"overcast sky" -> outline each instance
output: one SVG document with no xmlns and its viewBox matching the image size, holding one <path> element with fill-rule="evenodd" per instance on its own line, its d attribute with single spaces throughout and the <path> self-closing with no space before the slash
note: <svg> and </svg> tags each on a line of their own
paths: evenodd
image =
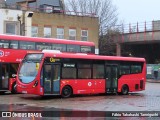
<svg viewBox="0 0 160 120">
<path fill-rule="evenodd" d="M 131 23 L 135 23 L 140 22 L 156 20 L 160 20 L 160 0 L 112 0 L 113 4 L 114 5 L 116 6 L 118 10 L 117 11 L 119 15 L 119 19 L 123 21 L 124 21 L 125 24 Z"/>
</svg>

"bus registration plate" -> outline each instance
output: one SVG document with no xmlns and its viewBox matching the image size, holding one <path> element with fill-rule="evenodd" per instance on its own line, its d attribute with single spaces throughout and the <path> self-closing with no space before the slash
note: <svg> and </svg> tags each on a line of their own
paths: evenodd
<svg viewBox="0 0 160 120">
<path fill-rule="evenodd" d="M 21 92 L 26 94 L 27 92 L 28 91 L 23 91 Z"/>
</svg>

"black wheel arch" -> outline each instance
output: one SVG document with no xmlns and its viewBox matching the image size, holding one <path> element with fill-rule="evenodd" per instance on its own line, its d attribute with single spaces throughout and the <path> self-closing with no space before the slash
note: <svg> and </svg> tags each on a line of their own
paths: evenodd
<svg viewBox="0 0 160 120">
<path fill-rule="evenodd" d="M 11 93 L 13 94 L 17 93 L 16 87 L 17 85 L 15 81 L 12 85 L 12 88 Z"/>
<path fill-rule="evenodd" d="M 127 95 L 129 91 L 129 86 L 127 84 L 123 84 L 125 85 L 122 85 L 121 92 L 122 95 Z"/>
</svg>

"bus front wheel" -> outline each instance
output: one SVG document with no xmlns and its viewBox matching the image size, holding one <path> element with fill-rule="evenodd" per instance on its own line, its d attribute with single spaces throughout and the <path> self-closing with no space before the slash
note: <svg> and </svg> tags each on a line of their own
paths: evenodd
<svg viewBox="0 0 160 120">
<path fill-rule="evenodd" d="M 12 86 L 11 94 L 12 93 L 13 94 L 17 93 L 16 87 L 17 87 L 16 81 Z"/>
<path fill-rule="evenodd" d="M 62 97 L 67 98 L 71 96 L 72 94 L 72 88 L 69 86 L 65 86 L 62 90 Z"/>
<path fill-rule="evenodd" d="M 129 91 L 129 89 L 127 85 L 123 85 L 121 91 L 122 96 L 123 95 L 127 95 Z"/>
</svg>

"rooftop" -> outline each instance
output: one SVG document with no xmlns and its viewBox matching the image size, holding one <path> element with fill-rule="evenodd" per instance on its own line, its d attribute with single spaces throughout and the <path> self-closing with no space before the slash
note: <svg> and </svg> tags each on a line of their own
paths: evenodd
<svg viewBox="0 0 160 120">
<path fill-rule="evenodd" d="M 76 16 L 84 16 L 93 17 L 97 17 L 96 14 L 92 13 L 88 13 L 76 12 L 76 13 L 73 11 L 65 11 L 64 9 L 64 5 L 62 1 L 60 0 L 6 0 L 6 2 L 2 0 L 4 2 L 0 2 L 0 8 L 6 9 L 10 9 L 28 11 L 38 12 L 47 13 L 51 14 L 52 13 L 64 14 Z"/>
</svg>

